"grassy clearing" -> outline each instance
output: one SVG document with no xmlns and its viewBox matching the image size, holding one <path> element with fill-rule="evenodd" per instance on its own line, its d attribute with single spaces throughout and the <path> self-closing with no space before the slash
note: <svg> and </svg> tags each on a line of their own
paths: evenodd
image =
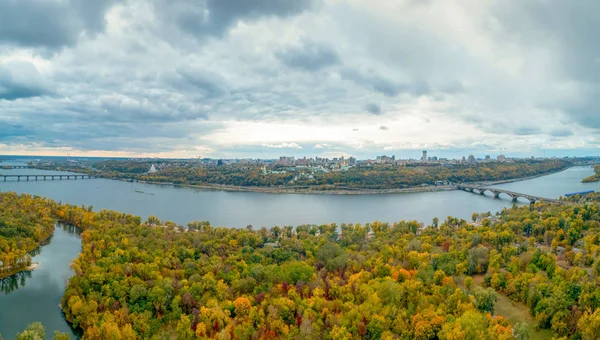
<svg viewBox="0 0 600 340">
<path fill-rule="evenodd" d="M 532 338 L 530 339 L 539 340 L 551 340 L 553 336 L 551 331 L 546 329 L 536 330 L 535 326 L 536 322 L 535 318 L 530 314 L 527 306 L 519 302 L 512 301 L 511 299 L 501 294 L 496 292 L 497 300 L 495 307 L 495 315 L 501 316 L 509 320 L 513 325 L 519 322 L 523 322 L 528 325 L 531 332 Z M 472 276 L 473 278 L 475 285 L 483 287 L 483 281 L 484 277 L 481 275 Z M 460 280 L 459 285 L 464 289 L 464 280 Z"/>
</svg>

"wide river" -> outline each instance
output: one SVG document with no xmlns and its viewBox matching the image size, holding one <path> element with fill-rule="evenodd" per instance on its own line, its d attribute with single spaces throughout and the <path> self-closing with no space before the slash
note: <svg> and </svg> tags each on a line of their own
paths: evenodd
<svg viewBox="0 0 600 340">
<path fill-rule="evenodd" d="M 331 195 L 275 194 L 247 192 L 231 192 L 125 182 L 102 179 L 91 180 L 17 181 L 0 182 L 0 190 L 34 194 L 47 197 L 66 203 L 92 205 L 94 210 L 111 209 L 146 217 L 151 215 L 183 225 L 192 220 L 209 220 L 213 225 L 240 228 L 252 224 L 255 228 L 288 225 L 384 221 L 417 220 L 428 224 L 434 216 L 442 219 L 448 216 L 470 219 L 473 212 L 496 212 L 513 204 L 507 196 L 496 199 L 459 191 L 434 192 L 376 195 Z M 65 284 L 71 274 L 69 263 L 80 251 L 80 241 L 76 234 L 57 227 L 56 232 L 49 245 L 43 247 L 34 260 L 43 264 L 29 276 L 23 275 L 9 282 L 3 280 L 2 288 L 11 287 L 0 293 L 0 333 L 6 338 L 11 338 L 33 321 L 43 321 L 49 334 L 54 330 L 71 332 L 57 305 L 62 295 Z M 600 183 L 581 183 L 581 179 L 594 173 L 591 167 L 574 167 L 558 173 L 529 180 L 504 184 L 495 187 L 544 197 L 556 198 L 569 192 L 587 190 L 600 190 Z M 0 170 L 1 174 L 56 174 L 57 172 L 43 171 L 31 169 Z"/>
</svg>

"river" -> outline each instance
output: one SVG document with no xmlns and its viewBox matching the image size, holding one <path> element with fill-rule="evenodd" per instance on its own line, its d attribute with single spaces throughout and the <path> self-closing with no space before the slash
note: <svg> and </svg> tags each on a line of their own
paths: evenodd
<svg viewBox="0 0 600 340">
<path fill-rule="evenodd" d="M 47 197 L 66 203 L 92 205 L 95 209 L 111 209 L 146 217 L 153 214 L 162 219 L 170 220 L 183 225 L 192 220 L 209 220 L 213 225 L 240 228 L 250 224 L 257 228 L 264 226 L 310 224 L 371 222 L 376 220 L 390 222 L 402 220 L 417 220 L 429 224 L 434 216 L 442 219 L 450 215 L 470 220 L 472 212 L 495 212 L 513 204 L 507 197 L 496 199 L 460 191 L 431 192 L 375 195 L 328 195 L 278 194 L 247 192 L 234 192 L 125 182 L 103 179 L 90 180 L 18 181 L 0 182 L 0 190 L 34 194 Z M 80 252 L 79 238 L 57 227 L 57 232 L 50 243 L 33 260 L 43 263 L 25 282 L 24 287 L 5 293 L 0 293 L 0 333 L 9 338 L 30 323 L 37 320 L 43 321 L 49 333 L 55 329 L 65 331 L 69 329 L 57 306 L 66 281 L 71 274 L 69 263 Z M 556 198 L 568 192 L 587 190 L 600 190 L 600 183 L 581 183 L 581 179 L 593 174 L 592 167 L 574 167 L 561 172 L 524 181 L 504 184 L 495 187 L 544 197 Z M 1 170 L 2 174 L 58 174 L 56 172 L 27 169 Z"/>
<path fill-rule="evenodd" d="M 46 329 L 47 336 L 51 338 L 54 330 L 68 333 L 76 337 L 69 325 L 65 320 L 58 305 L 63 294 L 68 280 L 73 275 L 69 264 L 80 253 L 81 243 L 78 229 L 72 226 L 58 224 L 55 228 L 55 233 L 44 246 L 38 249 L 37 254 L 33 258 L 33 262 L 39 262 L 40 266 L 32 272 L 23 272 L 0 281 L 0 333 L 7 339 L 16 338 L 16 334 L 22 331 L 31 323 L 35 321 L 41 321 Z"/>
</svg>

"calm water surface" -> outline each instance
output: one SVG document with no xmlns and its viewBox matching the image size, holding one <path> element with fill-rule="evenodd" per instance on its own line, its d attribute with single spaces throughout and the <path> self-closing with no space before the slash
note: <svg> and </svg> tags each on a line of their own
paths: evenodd
<svg viewBox="0 0 600 340">
<path fill-rule="evenodd" d="M 377 220 L 383 221 L 418 220 L 427 223 L 434 217 L 444 218 L 450 215 L 467 219 L 475 212 L 498 211 L 512 204 L 506 196 L 501 199 L 489 199 L 461 191 L 414 193 L 386 195 L 328 195 L 276 194 L 245 192 L 233 192 L 133 183 L 103 179 L 84 180 L 0 182 L 0 190 L 28 193 L 44 196 L 66 203 L 91 205 L 96 209 L 111 209 L 147 217 L 153 214 L 162 219 L 170 220 L 183 225 L 194 220 L 209 220 L 213 225 L 240 228 L 250 224 L 256 227 L 282 225 L 371 222 Z M 600 190 L 599 183 L 580 184 L 581 178 L 593 174 L 592 167 L 574 167 L 559 173 L 530 180 L 500 185 L 497 187 L 544 197 L 555 198 L 568 192 L 591 189 Z M 6 174 L 57 173 L 30 169 L 2 170 Z"/>
<path fill-rule="evenodd" d="M 78 229 L 71 226 L 57 225 L 54 234 L 47 245 L 41 247 L 39 253 L 33 257 L 33 262 L 39 262 L 40 266 L 32 272 L 24 272 L 0 281 L 0 333 L 6 339 L 16 338 L 16 333 L 23 331 L 31 322 L 38 321 L 43 323 L 46 329 L 47 336 L 51 337 L 54 330 L 66 332 L 75 336 L 67 322 L 66 322 L 58 305 L 63 294 L 68 280 L 72 275 L 69 263 L 80 253 L 81 243 Z"/>
<path fill-rule="evenodd" d="M 92 205 L 94 210 L 111 209 L 146 217 L 153 214 L 162 219 L 171 220 L 183 225 L 192 220 L 209 220 L 213 225 L 239 228 L 251 224 L 256 227 L 282 225 L 371 222 L 377 220 L 390 222 L 402 220 L 418 220 L 429 224 L 434 216 L 442 219 L 449 215 L 469 219 L 473 212 L 495 212 L 513 204 L 507 197 L 496 199 L 459 191 L 416 193 L 385 195 L 317 195 L 232 192 L 142 184 L 100 179 L 83 180 L 0 182 L 0 190 L 34 194 L 47 197 L 66 203 Z M 67 281 L 72 274 L 69 266 L 70 262 L 80 252 L 80 238 L 75 234 L 58 228 L 51 242 L 33 259 L 43 264 L 29 276 L 20 276 L 8 283 L 3 283 L 3 287 L 23 286 L 17 290 L 5 289 L 0 295 L 0 332 L 5 338 L 13 336 L 33 321 L 43 321 L 49 334 L 52 330 L 71 331 L 57 306 Z M 513 191 L 551 198 L 556 198 L 569 192 L 585 190 L 600 190 L 600 183 L 581 184 L 581 179 L 594 173 L 591 167 L 575 167 L 558 173 L 530 180 L 499 185 L 497 187 Z M 58 174 L 57 172 L 28 169 L 0 170 L 4 174 Z"/>
</svg>

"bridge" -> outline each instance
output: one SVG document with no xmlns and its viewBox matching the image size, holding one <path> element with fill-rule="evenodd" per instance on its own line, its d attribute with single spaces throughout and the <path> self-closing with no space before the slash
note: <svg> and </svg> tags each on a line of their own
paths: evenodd
<svg viewBox="0 0 600 340">
<path fill-rule="evenodd" d="M 1 175 L 0 173 L 0 177 L 2 177 L 4 182 L 11 178 L 16 178 L 16 181 L 21 181 L 21 179 L 28 181 L 33 180 L 31 181 L 46 180 L 69 180 L 88 179 L 92 179 L 96 177 L 94 176 L 77 174 L 65 175 L 47 175 L 39 174 L 19 175 L 15 174 L 7 175 Z"/>
<path fill-rule="evenodd" d="M 490 192 L 494 195 L 494 198 L 499 198 L 501 194 L 505 194 L 511 198 L 513 202 L 517 202 L 517 198 L 523 198 L 528 200 L 532 204 L 538 201 L 543 201 L 553 203 L 562 204 L 565 202 L 555 199 L 547 198 L 515 192 L 497 188 L 493 188 L 474 185 L 460 184 L 456 186 L 458 190 L 461 190 L 481 195 L 485 195 L 486 190 Z"/>
<path fill-rule="evenodd" d="M 9 170 L 16 169 L 29 169 L 33 167 L 26 165 L 3 165 L 5 166 L 1 166 L 1 168 L 6 170 L 11 169 Z"/>
</svg>

